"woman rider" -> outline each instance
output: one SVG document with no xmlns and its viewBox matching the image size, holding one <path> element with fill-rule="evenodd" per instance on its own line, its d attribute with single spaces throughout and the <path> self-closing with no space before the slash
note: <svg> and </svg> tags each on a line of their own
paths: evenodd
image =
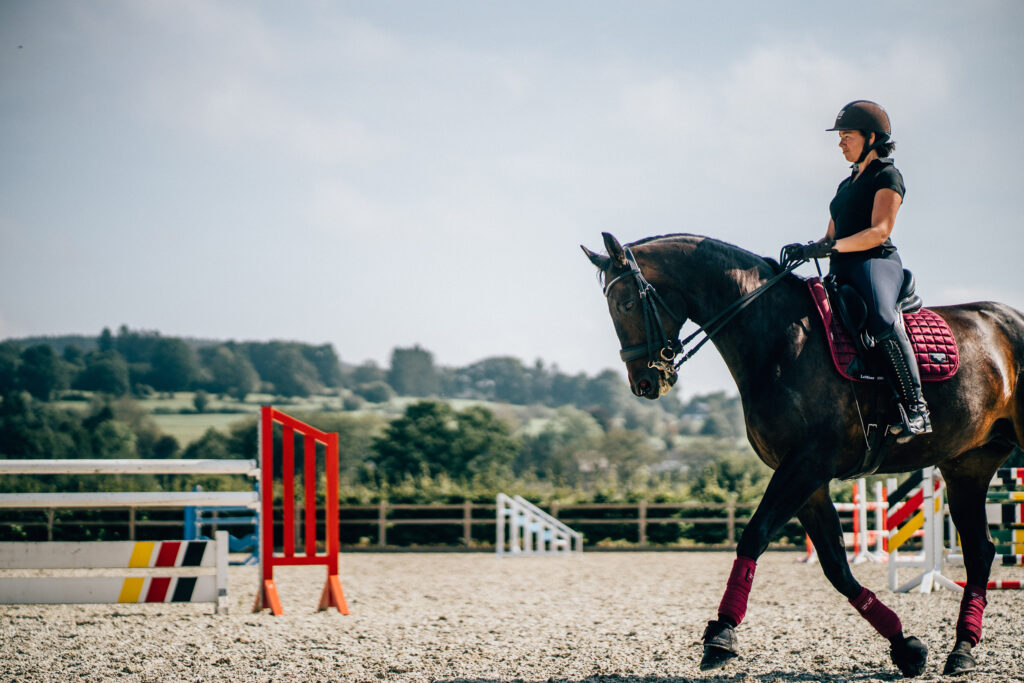
<svg viewBox="0 0 1024 683">
<path fill-rule="evenodd" d="M 831 217 L 826 234 L 820 241 L 809 244 L 792 244 L 783 248 L 784 263 L 813 258 L 830 257 L 830 271 L 840 282 L 851 285 L 867 303 L 867 330 L 891 367 L 901 402 L 902 425 L 895 425 L 900 441 L 932 431 L 928 407 L 922 395 L 919 368 L 896 305 L 904 277 L 902 262 L 890 238 L 896 216 L 905 192 L 902 176 L 890 157 L 895 145 L 890 139 L 891 131 L 888 113 L 874 101 L 857 100 L 846 105 L 839 113 L 830 131 L 839 131 L 839 146 L 847 160 L 853 163 L 852 174 L 841 182 L 829 206 Z"/>
</svg>

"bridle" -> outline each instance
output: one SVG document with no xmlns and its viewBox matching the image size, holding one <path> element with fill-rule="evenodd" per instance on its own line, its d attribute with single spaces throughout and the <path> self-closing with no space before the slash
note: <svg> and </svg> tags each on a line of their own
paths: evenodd
<svg viewBox="0 0 1024 683">
<path fill-rule="evenodd" d="M 730 321 L 757 298 L 802 264 L 806 259 L 790 263 L 758 288 L 742 296 L 717 314 L 684 339 L 667 339 L 660 343 L 653 341 L 665 334 L 659 307 L 682 326 L 684 317 L 674 314 L 654 287 L 644 277 L 630 248 L 624 247 L 624 254 L 629 270 L 613 278 L 604 285 L 604 294 L 607 298 L 612 286 L 628 277 L 632 277 L 637 288 L 643 310 L 646 342 L 621 348 L 619 354 L 622 361 L 627 363 L 647 356 L 649 368 L 658 370 L 670 385 L 675 384 L 678 368 L 689 359 Z M 690 350 L 685 349 L 699 334 L 705 335 Z M 676 357 L 682 355 L 677 362 Z"/>
<path fill-rule="evenodd" d="M 657 369 L 670 383 L 674 385 L 676 374 L 673 364 L 674 359 L 683 349 L 681 342 L 666 337 L 659 347 L 654 340 L 664 335 L 664 327 L 659 311 L 659 307 L 681 326 L 684 321 L 684 317 L 674 314 L 654 287 L 644 277 L 631 250 L 627 247 L 623 250 L 629 270 L 615 277 L 606 283 L 603 291 L 607 299 L 612 286 L 627 277 L 632 277 L 637 288 L 643 312 L 646 342 L 621 348 L 619 354 L 622 361 L 627 363 L 648 356 L 648 368 Z"/>
</svg>

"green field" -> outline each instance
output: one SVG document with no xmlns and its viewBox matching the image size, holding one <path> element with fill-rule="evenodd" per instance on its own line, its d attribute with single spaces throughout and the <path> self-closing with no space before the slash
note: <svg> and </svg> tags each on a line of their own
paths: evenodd
<svg viewBox="0 0 1024 683">
<path fill-rule="evenodd" d="M 336 396 L 317 396 L 299 399 L 284 399 L 270 395 L 252 394 L 243 402 L 211 395 L 204 413 L 195 413 L 194 392 L 177 392 L 172 394 L 162 394 L 145 398 L 132 399 L 135 404 L 150 416 L 161 431 L 175 438 L 182 448 L 197 440 L 210 428 L 226 433 L 237 423 L 250 420 L 257 415 L 261 405 L 271 405 L 290 413 L 305 413 L 319 411 L 342 411 L 341 399 Z M 94 405 L 88 400 L 59 400 L 54 402 L 55 406 L 80 413 L 87 413 Z M 88 392 L 73 392 L 77 395 L 89 397 Z M 387 411 L 389 407 L 383 406 L 379 410 Z M 390 410 L 401 410 L 397 407 Z"/>
<path fill-rule="evenodd" d="M 142 398 L 128 399 L 149 416 L 162 432 L 174 437 L 182 449 L 198 440 L 211 428 L 227 434 L 233 426 L 241 422 L 250 421 L 257 415 L 262 405 L 271 405 L 287 413 L 298 414 L 317 412 L 340 412 L 344 410 L 341 397 L 334 395 L 326 395 L 287 399 L 267 394 L 252 394 L 243 401 L 210 395 L 204 413 L 195 413 L 194 392 L 177 392 Z M 458 411 L 472 405 L 486 405 L 500 416 L 520 424 L 529 425 L 530 430 L 536 431 L 546 423 L 555 409 L 533 406 L 521 406 L 466 399 L 450 399 L 449 403 Z M 409 404 L 423 399 L 411 397 L 394 397 L 389 402 L 381 404 L 367 404 L 355 413 L 374 413 L 393 417 L 401 415 Z M 54 400 L 54 406 L 84 414 L 93 408 L 92 397 L 89 392 L 75 391 L 76 400 Z"/>
</svg>

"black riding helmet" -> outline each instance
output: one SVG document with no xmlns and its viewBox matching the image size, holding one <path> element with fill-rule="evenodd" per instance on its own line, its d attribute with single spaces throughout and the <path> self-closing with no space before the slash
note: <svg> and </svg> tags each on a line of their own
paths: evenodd
<svg viewBox="0 0 1024 683">
<path fill-rule="evenodd" d="M 884 145 L 889 141 L 891 134 L 891 126 L 889 116 L 882 106 L 872 101 L 864 100 L 856 100 L 845 105 L 837 116 L 833 127 L 826 131 L 858 130 L 868 139 L 870 133 L 875 133 L 875 144 L 865 146 L 857 163 L 862 161 L 872 149 L 878 148 Z"/>
</svg>

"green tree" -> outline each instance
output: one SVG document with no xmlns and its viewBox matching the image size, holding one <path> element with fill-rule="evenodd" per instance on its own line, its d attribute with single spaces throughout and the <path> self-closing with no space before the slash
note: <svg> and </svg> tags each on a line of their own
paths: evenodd
<svg viewBox="0 0 1024 683">
<path fill-rule="evenodd" d="M 115 341 L 113 335 L 108 327 L 104 327 L 97 340 L 97 344 L 99 352 L 105 352 L 115 350 Z"/>
<path fill-rule="evenodd" d="M 210 427 L 201 438 L 187 446 L 183 453 L 183 459 L 232 459 L 239 457 L 234 451 L 235 444 L 232 437 Z"/>
<path fill-rule="evenodd" d="M 388 374 L 373 361 L 369 360 L 356 367 L 351 370 L 348 380 L 348 385 L 353 387 L 374 382 L 385 382 Z"/>
<path fill-rule="evenodd" d="M 412 348 L 395 348 L 392 353 L 390 370 L 388 374 L 388 382 L 398 395 L 423 397 L 437 394 L 440 386 L 437 372 L 434 366 L 433 355 L 417 345 Z"/>
<path fill-rule="evenodd" d="M 621 414 L 626 406 L 634 399 L 624 378 L 612 370 L 604 370 L 593 378 L 587 381 L 576 404 L 585 409 L 612 416 Z"/>
<path fill-rule="evenodd" d="M 507 424 L 498 419 L 485 407 L 475 406 L 458 413 L 447 404 L 431 401 L 421 401 L 408 406 L 404 415 L 391 423 L 383 436 L 374 441 L 377 469 L 385 479 L 396 482 L 409 476 L 445 474 L 455 480 L 466 479 L 479 475 L 492 479 L 499 478 L 507 473 L 518 446 Z"/>
<path fill-rule="evenodd" d="M 339 387 L 342 383 L 341 363 L 333 346 L 329 344 L 317 346 L 302 346 L 302 356 L 316 369 L 319 381 L 326 387 Z"/>
<path fill-rule="evenodd" d="M 85 364 L 85 355 L 81 349 L 76 344 L 70 344 L 65 346 L 61 354 L 62 359 L 70 368 L 73 372 L 77 372 L 84 368 Z"/>
<path fill-rule="evenodd" d="M 648 438 L 644 433 L 625 429 L 612 429 L 607 432 L 599 445 L 598 451 L 601 456 L 602 463 L 610 470 L 614 470 L 620 479 L 625 480 L 642 468 L 652 465 L 659 459 L 660 455 L 652 446 Z"/>
<path fill-rule="evenodd" d="M 468 378 L 475 392 L 483 398 L 523 405 L 531 403 L 533 399 L 532 377 L 519 359 L 511 357 L 492 357 L 470 365 L 462 371 Z"/>
<path fill-rule="evenodd" d="M 309 396 L 322 388 L 316 368 L 303 356 L 300 345 L 295 343 L 274 341 L 266 344 L 251 344 L 247 346 L 248 355 L 261 379 L 272 384 L 275 392 L 284 396 Z"/>
<path fill-rule="evenodd" d="M 201 350 L 200 355 L 210 378 L 206 387 L 212 393 L 229 395 L 241 401 L 258 387 L 259 376 L 243 350 L 227 344 Z"/>
<path fill-rule="evenodd" d="M 18 344 L 11 342 L 0 343 L 0 396 L 17 391 L 18 370 L 21 360 L 21 349 Z"/>
<path fill-rule="evenodd" d="M 54 392 L 67 387 L 67 374 L 63 363 L 49 344 L 38 344 L 27 348 L 22 352 L 20 364 L 18 368 L 18 379 L 20 386 L 30 393 L 34 397 L 44 401 L 49 400 Z"/>
<path fill-rule="evenodd" d="M 159 338 L 153 345 L 152 354 L 150 358 L 151 368 L 149 376 L 149 383 L 156 391 L 183 391 L 191 388 L 193 382 L 198 375 L 199 366 L 197 356 L 194 350 L 182 340 L 177 338 Z"/>
<path fill-rule="evenodd" d="M 578 485 L 581 481 L 581 464 L 593 461 L 598 453 L 599 445 L 604 435 L 602 427 L 590 414 L 569 406 L 559 408 L 556 415 L 545 423 L 537 432 L 524 434 L 522 445 L 513 465 L 516 476 L 531 476 L 568 485 Z"/>
<path fill-rule="evenodd" d="M 27 392 L 10 392 L 0 402 L 0 458 L 30 458 L 35 459 L 93 457 L 92 443 L 80 420 L 66 411 L 61 411 L 34 400 Z"/>
<path fill-rule="evenodd" d="M 74 388 L 89 391 L 95 391 L 115 396 L 123 396 L 130 390 L 128 365 L 117 351 L 110 350 L 103 352 L 94 352 L 87 355 L 85 359 L 85 366 L 75 379 Z"/>
<path fill-rule="evenodd" d="M 353 391 L 356 395 L 371 403 L 385 403 L 391 400 L 394 395 L 394 391 L 389 384 L 382 381 L 376 381 L 356 386 Z"/>
</svg>

